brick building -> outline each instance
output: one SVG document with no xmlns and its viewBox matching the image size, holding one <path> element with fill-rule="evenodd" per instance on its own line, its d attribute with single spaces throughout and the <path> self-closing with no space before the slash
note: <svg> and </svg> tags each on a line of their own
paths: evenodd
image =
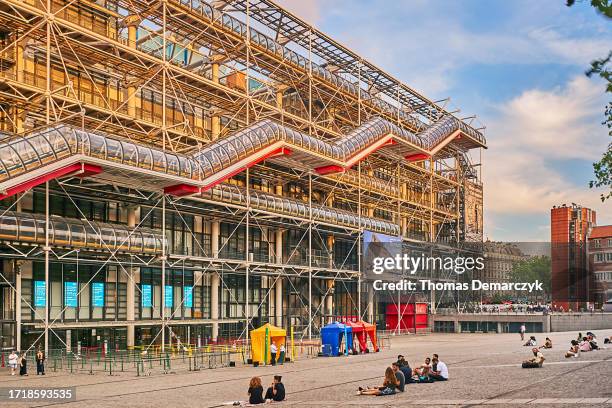
<svg viewBox="0 0 612 408">
<path fill-rule="evenodd" d="M 570 206 L 564 205 L 551 208 L 551 245 L 552 301 L 553 305 L 564 308 L 564 310 L 586 308 L 588 302 L 592 301 L 590 288 L 593 284 L 592 277 L 589 273 L 586 247 L 587 239 L 590 229 L 596 225 L 596 213 L 588 208 L 574 204 Z"/>
<path fill-rule="evenodd" d="M 592 228 L 588 237 L 588 251 L 589 269 L 592 276 L 594 284 L 593 289 L 593 297 L 597 307 L 602 306 L 607 303 L 612 305 L 612 224 L 605 226 L 597 226 Z"/>
</svg>

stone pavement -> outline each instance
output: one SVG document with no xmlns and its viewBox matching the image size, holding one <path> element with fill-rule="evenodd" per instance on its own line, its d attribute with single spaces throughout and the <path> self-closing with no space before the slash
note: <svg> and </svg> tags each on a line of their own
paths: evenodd
<svg viewBox="0 0 612 408">
<path fill-rule="evenodd" d="M 279 407 L 400 406 L 415 404 L 433 406 L 516 406 L 523 405 L 549 407 L 612 407 L 612 348 L 582 354 L 579 358 L 564 359 L 563 355 L 577 332 L 565 333 L 549 333 L 555 348 L 543 351 L 547 359 L 542 369 L 521 369 L 520 362 L 531 355 L 530 347 L 523 347 L 518 334 L 433 334 L 426 336 L 399 336 L 392 339 L 391 348 L 380 352 L 357 356 L 310 359 L 275 367 L 246 367 L 224 368 L 191 372 L 187 371 L 144 377 L 136 377 L 127 373 L 111 376 L 100 373 L 94 375 L 80 374 L 51 374 L 44 377 L 31 376 L 24 378 L 7 376 L 6 370 L 0 374 L 0 387 L 53 387 L 76 386 L 77 401 L 61 403 L 54 402 L 21 404 L 0 402 L 2 406 L 12 407 L 25 406 L 57 406 L 74 408 L 115 407 L 221 407 L 246 398 L 249 379 L 256 375 L 262 377 L 263 386 L 270 385 L 273 374 L 282 374 L 289 398 L 286 402 L 272 404 Z M 386 367 L 400 354 L 404 354 L 412 367 L 418 364 L 434 352 L 449 366 L 450 381 L 427 384 L 408 384 L 405 393 L 384 397 L 356 396 L 357 386 L 380 384 Z M 597 330 L 597 334 L 601 344 L 604 337 L 612 335 L 612 330 Z M 542 343 L 547 334 L 535 334 Z"/>
</svg>

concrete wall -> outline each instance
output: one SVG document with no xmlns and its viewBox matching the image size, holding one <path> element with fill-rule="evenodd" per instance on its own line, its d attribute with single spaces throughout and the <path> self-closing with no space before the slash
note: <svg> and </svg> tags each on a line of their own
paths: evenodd
<svg viewBox="0 0 612 408">
<path fill-rule="evenodd" d="M 455 331 L 460 333 L 460 322 L 497 322 L 501 324 L 508 323 L 542 323 L 543 332 L 578 331 L 584 332 L 588 330 L 608 329 L 612 329 L 612 313 L 596 313 L 592 314 L 588 313 L 580 314 L 555 314 L 546 316 L 539 314 L 469 314 L 447 315 L 431 315 L 430 320 L 430 326 L 433 330 L 434 321 L 453 321 L 455 326 Z M 501 326 L 498 326 L 498 332 L 501 332 Z"/>
<path fill-rule="evenodd" d="M 584 314 L 562 314 L 549 316 L 550 318 L 551 331 L 555 332 L 562 331 L 580 331 L 584 332 L 587 330 L 608 329 L 612 329 L 612 313 L 596 313 L 592 314 L 586 313 Z"/>
</svg>

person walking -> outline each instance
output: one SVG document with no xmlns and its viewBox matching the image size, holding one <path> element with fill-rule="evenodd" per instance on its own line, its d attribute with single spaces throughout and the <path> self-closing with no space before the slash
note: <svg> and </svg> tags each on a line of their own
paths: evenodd
<svg viewBox="0 0 612 408">
<path fill-rule="evenodd" d="M 11 375 L 14 376 L 18 365 L 19 356 L 15 350 L 13 350 L 8 357 L 8 363 L 11 370 Z"/>
<path fill-rule="evenodd" d="M 524 336 L 526 331 L 526 327 L 525 324 L 521 324 L 519 332 L 521 337 L 521 341 L 524 341 Z"/>
<path fill-rule="evenodd" d="M 45 359 L 45 355 L 43 351 L 39 349 L 36 355 L 36 357 L 37 375 L 45 375 L 44 367 Z"/>
<path fill-rule="evenodd" d="M 19 375 L 22 376 L 28 376 L 27 371 L 27 356 L 25 352 L 24 351 L 19 359 Z"/>
</svg>

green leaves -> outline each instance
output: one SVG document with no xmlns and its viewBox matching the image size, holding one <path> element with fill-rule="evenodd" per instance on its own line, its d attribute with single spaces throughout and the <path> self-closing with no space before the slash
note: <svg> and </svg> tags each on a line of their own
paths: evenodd
<svg viewBox="0 0 612 408">
<path fill-rule="evenodd" d="M 590 4 L 596 9 L 599 13 L 608 18 L 612 18 L 612 1 L 608 0 L 591 0 Z M 567 0 L 565 4 L 569 7 L 573 6 L 576 2 L 576 0 Z"/>
<path fill-rule="evenodd" d="M 601 160 L 593 164 L 595 180 L 589 182 L 590 188 L 596 188 L 609 187 L 609 192 L 600 194 L 601 200 L 604 201 L 612 197 L 612 141 L 608 147 Z M 612 93 L 612 51 L 605 57 L 592 61 L 590 69 L 586 73 L 587 77 L 598 76 L 607 82 L 606 92 Z M 612 0 L 591 0 L 591 4 L 599 13 L 612 20 Z M 603 125 L 610 129 L 609 134 L 612 138 L 612 102 L 608 102 L 605 109 Z M 566 5 L 571 8 L 576 2 L 576 0 L 567 0 Z"/>
<path fill-rule="evenodd" d="M 546 293 L 551 293 L 551 259 L 547 256 L 535 256 L 516 263 L 510 275 L 510 280 L 513 282 L 534 282 L 537 280 L 543 282 L 543 286 Z"/>
</svg>

